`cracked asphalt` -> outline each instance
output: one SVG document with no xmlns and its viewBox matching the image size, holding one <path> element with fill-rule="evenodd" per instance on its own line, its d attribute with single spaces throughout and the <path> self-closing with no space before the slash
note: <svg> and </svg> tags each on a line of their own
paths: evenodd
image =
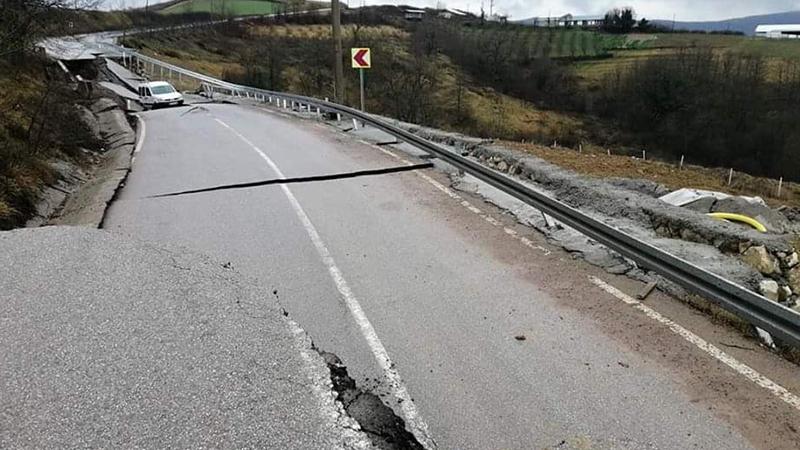
<svg viewBox="0 0 800 450">
<path fill-rule="evenodd" d="M 713 400 L 689 388 L 695 379 L 663 362 L 660 355 L 684 348 L 679 338 L 659 337 L 665 351 L 642 352 L 624 339 L 625 332 L 610 333 L 581 310 L 564 304 L 605 307 L 633 331 L 646 329 L 648 320 L 625 312 L 618 302 L 589 283 L 585 269 L 558 252 L 545 256 L 515 243 L 502 232 L 421 180 L 414 171 L 368 178 L 354 178 L 292 185 L 291 190 L 323 240 L 393 362 L 433 438 L 440 448 L 750 448 L 757 439 L 730 416 L 717 414 Z M 250 146 L 255 144 L 290 178 L 396 166 L 397 160 L 315 122 L 301 121 L 237 105 L 205 105 L 203 110 L 168 109 L 143 113 L 148 135 L 125 187 L 105 218 L 106 229 L 152 241 L 184 245 L 233 264 L 240 271 L 263 282 L 293 318 L 312 336 L 318 348 L 336 353 L 359 385 L 375 383 L 375 389 L 395 411 L 400 411 L 382 371 L 297 215 L 279 185 L 154 199 L 147 196 L 273 178 L 278 176 Z M 725 369 L 710 363 L 709 373 Z"/>
<path fill-rule="evenodd" d="M 255 281 L 218 262 L 183 248 L 156 246 L 104 231 L 73 227 L 49 227 L 0 233 L 0 264 L 5 269 L 0 281 L 0 448 L 365 448 L 370 444 L 333 400 L 328 369 L 311 347 L 310 341 L 284 318 L 276 301 Z"/>
</svg>

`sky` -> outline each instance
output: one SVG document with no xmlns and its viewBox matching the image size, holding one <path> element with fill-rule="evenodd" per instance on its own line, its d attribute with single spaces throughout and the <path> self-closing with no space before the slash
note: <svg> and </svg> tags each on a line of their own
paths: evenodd
<svg viewBox="0 0 800 450">
<path fill-rule="evenodd" d="M 514 19 L 522 19 L 534 16 L 558 16 L 568 13 L 576 15 L 601 14 L 614 7 L 630 6 L 634 8 L 639 18 L 645 17 L 651 19 L 673 19 L 673 14 L 678 21 L 693 21 L 720 20 L 751 15 L 800 10 L 800 0 L 580 0 L 495 0 L 496 12 L 507 15 Z M 475 13 L 480 10 L 482 0 L 341 0 L 351 6 L 382 4 L 399 4 L 423 7 L 435 7 L 438 3 L 450 8 L 467 9 Z M 107 0 L 110 5 L 122 1 L 128 7 L 144 5 L 145 0 Z M 483 0 L 487 11 L 490 0 Z M 149 0 L 154 4 L 160 0 Z"/>
<path fill-rule="evenodd" d="M 639 16 L 654 19 L 672 19 L 674 13 L 677 20 L 687 21 L 702 20 L 720 20 L 729 18 L 796 10 L 800 10 L 800 0 L 616 0 L 495 0 L 497 12 L 507 14 L 516 19 L 521 19 L 536 16 L 555 16 L 571 13 L 575 15 L 602 14 L 613 7 L 632 6 Z M 480 10 L 481 0 L 390 0 L 376 1 L 366 0 L 366 4 L 412 4 L 418 6 L 434 6 L 438 3 L 443 3 L 450 8 L 469 9 L 474 12 Z M 356 6 L 362 0 L 349 0 L 351 5 Z M 484 0 L 487 12 L 489 0 Z"/>
</svg>

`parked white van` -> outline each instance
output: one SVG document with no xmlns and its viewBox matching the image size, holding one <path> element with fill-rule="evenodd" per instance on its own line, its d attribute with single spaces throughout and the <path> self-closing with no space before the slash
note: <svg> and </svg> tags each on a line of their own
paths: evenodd
<svg viewBox="0 0 800 450">
<path fill-rule="evenodd" d="M 138 86 L 138 93 L 141 104 L 146 108 L 153 108 L 161 106 L 169 106 L 182 105 L 184 101 L 183 97 L 170 83 L 162 81 L 143 83 Z"/>
</svg>

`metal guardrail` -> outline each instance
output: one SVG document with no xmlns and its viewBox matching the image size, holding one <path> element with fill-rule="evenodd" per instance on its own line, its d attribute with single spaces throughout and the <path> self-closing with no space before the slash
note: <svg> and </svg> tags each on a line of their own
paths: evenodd
<svg viewBox="0 0 800 450">
<path fill-rule="evenodd" d="M 732 282 L 597 220 L 562 202 L 535 191 L 513 179 L 380 119 L 355 109 L 327 101 L 304 96 L 265 90 L 230 83 L 201 74 L 125 49 L 127 53 L 143 61 L 200 81 L 206 93 L 224 92 L 232 96 L 246 97 L 286 107 L 290 104 L 316 108 L 320 111 L 348 116 L 370 125 L 414 146 L 551 216 L 630 259 L 645 268 L 652 270 L 689 291 L 715 303 L 753 325 L 768 332 L 785 343 L 800 348 L 800 314 Z"/>
</svg>

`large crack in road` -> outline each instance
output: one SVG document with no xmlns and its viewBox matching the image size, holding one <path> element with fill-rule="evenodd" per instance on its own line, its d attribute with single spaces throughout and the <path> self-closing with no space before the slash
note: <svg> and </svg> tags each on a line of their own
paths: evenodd
<svg viewBox="0 0 800 450">
<path fill-rule="evenodd" d="M 335 354 L 317 349 L 331 372 L 331 378 L 334 390 L 337 394 L 337 400 L 341 402 L 348 414 L 359 423 L 363 431 L 371 440 L 376 448 L 384 450 L 417 449 L 425 449 L 406 428 L 404 420 L 395 414 L 393 410 L 384 404 L 376 394 L 357 386 L 355 380 L 349 376 L 346 366 L 342 362 Z"/>
</svg>

